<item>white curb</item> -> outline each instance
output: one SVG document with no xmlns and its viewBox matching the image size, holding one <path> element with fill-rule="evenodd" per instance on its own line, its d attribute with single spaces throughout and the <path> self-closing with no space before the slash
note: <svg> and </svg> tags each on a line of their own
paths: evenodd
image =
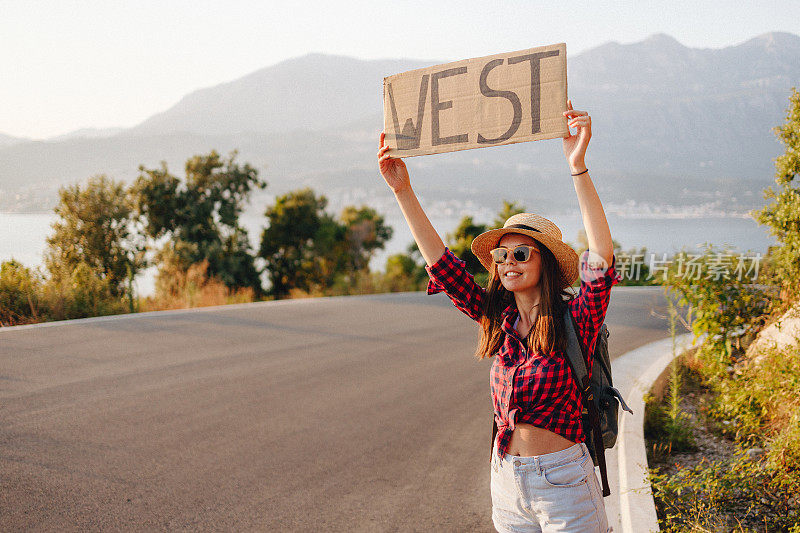
<svg viewBox="0 0 800 533">
<path fill-rule="evenodd" d="M 616 525 L 625 533 L 641 533 L 659 531 L 655 505 L 647 475 L 648 469 L 643 430 L 645 404 L 643 398 L 644 394 L 649 391 L 653 383 L 673 359 L 673 347 L 671 337 L 635 349 L 612 361 L 612 372 L 615 386 L 633 411 L 633 415 L 620 410 L 620 425 L 614 461 L 618 466 L 618 497 L 609 502 L 609 525 Z M 676 336 L 674 352 L 678 356 L 692 345 L 693 333 Z M 609 470 L 609 477 L 615 475 Z"/>
</svg>

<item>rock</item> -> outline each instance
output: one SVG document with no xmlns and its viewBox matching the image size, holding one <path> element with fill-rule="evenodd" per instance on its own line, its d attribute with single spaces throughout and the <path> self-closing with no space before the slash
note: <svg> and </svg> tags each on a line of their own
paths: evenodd
<svg viewBox="0 0 800 533">
<path fill-rule="evenodd" d="M 749 448 L 746 452 L 750 459 L 755 459 L 759 457 L 764 454 L 764 449 L 759 447 L 752 447 L 754 448 Z"/>
<path fill-rule="evenodd" d="M 746 353 L 748 359 L 752 359 L 754 364 L 758 364 L 763 357 L 764 352 L 770 349 L 780 349 L 792 345 L 800 340 L 800 302 L 787 311 L 778 320 L 761 330 L 756 338 L 748 347 Z"/>
</svg>

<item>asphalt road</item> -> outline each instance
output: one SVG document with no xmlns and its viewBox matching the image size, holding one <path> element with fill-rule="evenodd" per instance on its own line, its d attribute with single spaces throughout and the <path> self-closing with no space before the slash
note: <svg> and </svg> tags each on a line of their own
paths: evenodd
<svg viewBox="0 0 800 533">
<path fill-rule="evenodd" d="M 492 531 L 489 474 L 491 411 L 488 380 L 490 361 L 473 358 L 478 336 L 477 326 L 455 309 L 445 295 L 401 294 L 304 300 L 108 318 L 0 331 L 0 531 L 141 530 L 377 531 Z M 665 314 L 661 289 L 614 287 L 607 317 L 611 358 L 669 334 L 665 320 L 650 313 Z"/>
</svg>

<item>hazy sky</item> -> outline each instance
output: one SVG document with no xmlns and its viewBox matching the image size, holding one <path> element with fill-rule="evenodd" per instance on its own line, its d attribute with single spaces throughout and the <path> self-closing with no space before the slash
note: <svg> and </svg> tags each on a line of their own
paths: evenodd
<svg viewBox="0 0 800 533">
<path fill-rule="evenodd" d="M 717 48 L 735 44 L 771 30 L 800 34 L 800 2 L 794 0 L 772 1 L 576 1 L 401 1 L 246 1 L 162 0 L 156 1 L 0 0 L 0 62 L 4 67 L 0 83 L 0 133 L 24 137 L 44 138 L 86 127 L 129 127 L 170 106 L 191 90 L 226 82 L 288 58 L 315 52 L 370 58 L 461 59 L 565 41 L 570 55 L 609 41 L 634 42 L 661 31 L 692 47 Z"/>
</svg>

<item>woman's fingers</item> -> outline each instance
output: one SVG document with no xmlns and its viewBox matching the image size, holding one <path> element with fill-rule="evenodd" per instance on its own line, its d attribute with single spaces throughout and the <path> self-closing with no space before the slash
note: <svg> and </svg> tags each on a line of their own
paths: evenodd
<svg viewBox="0 0 800 533">
<path fill-rule="evenodd" d="M 570 127 L 583 126 L 587 126 L 591 124 L 591 119 L 587 116 L 582 116 L 569 121 L 568 124 Z"/>
<path fill-rule="evenodd" d="M 577 165 L 582 165 L 585 152 L 591 135 L 591 118 L 587 112 L 573 109 L 571 100 L 567 100 L 567 110 L 562 113 L 567 118 L 568 132 L 563 141 L 564 152 L 572 168 L 577 168 Z M 572 134 L 569 128 L 577 128 L 576 134 Z"/>
<path fill-rule="evenodd" d="M 378 152 L 378 157 L 380 158 L 388 151 L 389 147 L 388 145 L 384 145 L 386 146 L 382 146 Z"/>
<path fill-rule="evenodd" d="M 567 99 L 567 111 L 564 111 L 563 114 L 564 116 L 569 117 L 581 115 L 587 115 L 589 114 L 585 111 L 574 110 L 572 104 L 571 99 Z"/>
<path fill-rule="evenodd" d="M 394 160 L 401 161 L 401 160 L 389 154 L 388 151 L 391 147 L 387 144 L 385 144 L 385 132 L 381 132 L 380 137 L 380 148 L 377 154 L 380 166 L 383 166 L 389 162 Z"/>
</svg>

